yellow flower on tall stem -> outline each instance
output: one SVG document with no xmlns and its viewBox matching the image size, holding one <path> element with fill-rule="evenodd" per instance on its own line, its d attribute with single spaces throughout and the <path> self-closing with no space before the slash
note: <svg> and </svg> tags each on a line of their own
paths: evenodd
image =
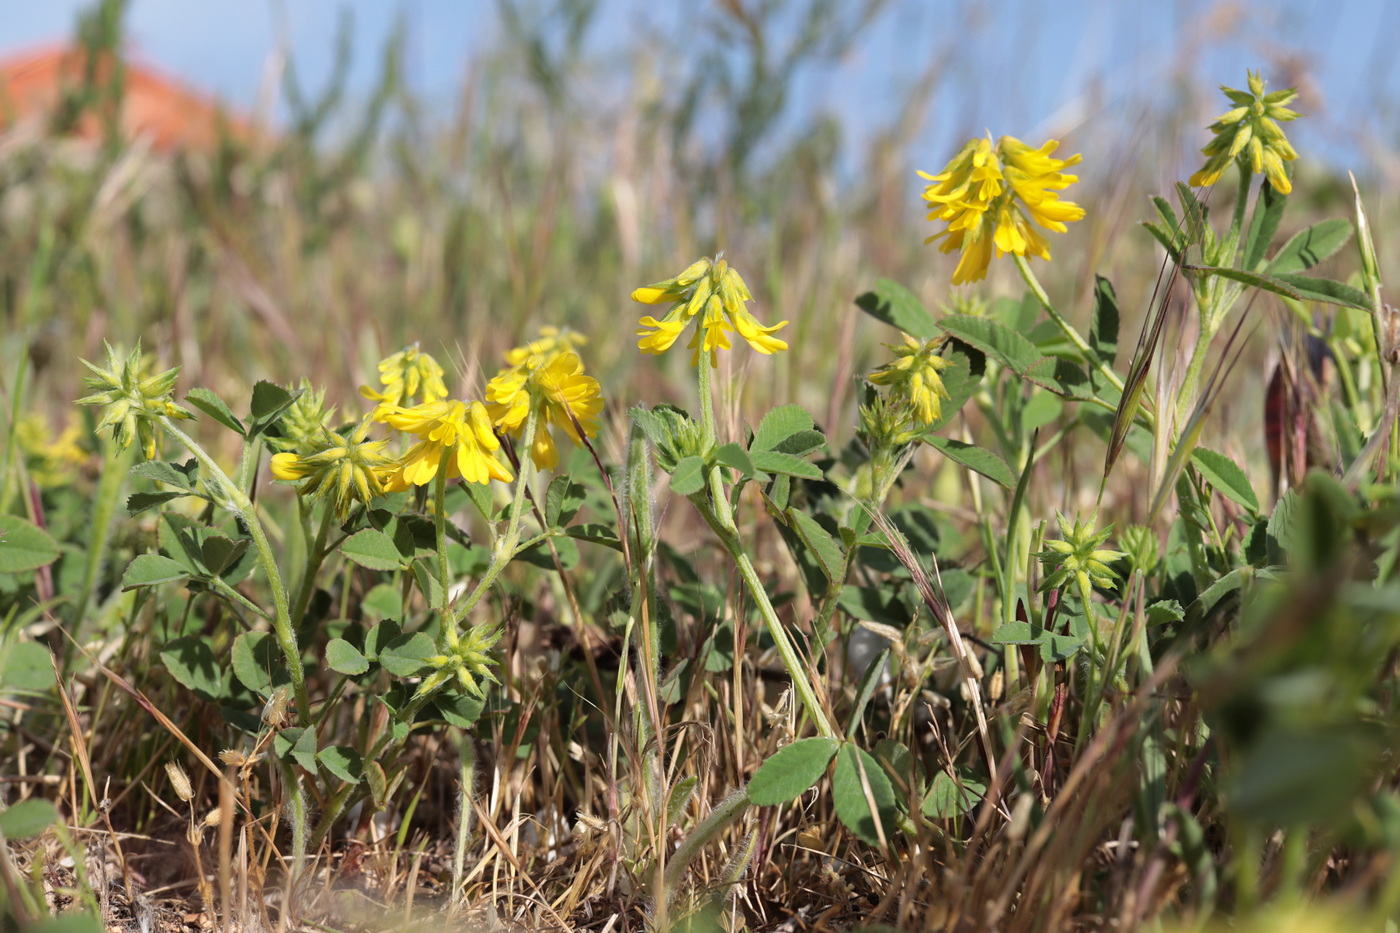
<svg viewBox="0 0 1400 933">
<path fill-rule="evenodd" d="M 299 495 L 309 498 L 328 498 L 338 519 L 344 522 L 356 502 L 367 505 L 375 498 L 385 493 L 385 482 L 397 470 L 394 461 L 382 452 L 388 441 L 366 441 L 370 420 L 366 419 L 348 436 L 322 429 L 322 439 L 305 453 L 285 452 L 275 454 L 271 459 L 271 472 L 276 479 L 288 482 L 300 482 Z"/>
<path fill-rule="evenodd" d="M 772 354 L 787 349 L 788 343 L 771 335 L 787 325 L 787 320 L 772 326 L 762 325 L 744 306 L 753 298 L 740 275 L 722 257 L 712 260 L 707 257 L 697 261 L 675 277 L 635 289 L 630 297 L 636 302 L 652 305 L 671 303 L 671 307 L 660 320 L 649 314 L 642 317 L 636 333 L 641 339 L 638 345 L 643 352 L 654 354 L 665 353 L 695 317 L 701 321 L 688 346 L 692 351 L 691 365 L 698 365 L 701 354 L 707 354 L 712 367 L 717 365 L 717 350 L 730 348 L 728 334 L 737 332 L 757 353 Z"/>
<path fill-rule="evenodd" d="M 582 446 L 584 437 L 594 437 L 598 430 L 598 417 L 604 406 L 598 382 L 586 374 L 578 354 L 571 349 L 561 351 L 559 343 L 552 343 L 540 352 L 528 352 L 533 345 L 508 352 L 506 360 L 521 359 L 520 363 L 503 370 L 488 383 L 486 394 L 488 414 L 495 425 L 508 434 L 520 439 L 530 410 L 535 409 L 538 421 L 531 446 L 531 456 L 537 468 L 554 469 L 560 459 L 548 426 L 561 427 L 576 445 Z"/>
<path fill-rule="evenodd" d="M 1077 176 L 1062 173 L 1062 169 L 1079 163 L 1080 155 L 1060 160 L 1050 157 L 1060 143 L 1052 139 L 1036 150 L 1014 137 L 1004 136 L 994 145 L 990 137 L 970 140 L 938 175 L 919 174 L 930 181 L 922 196 L 929 205 L 928 221 L 945 221 L 948 228 L 927 238 L 926 243 L 942 239 L 941 252 L 962 251 L 952 280 L 954 285 L 984 279 L 993 255 L 1012 254 L 1050 259 L 1048 241 L 1032 223 L 1055 232 L 1067 232 L 1066 224 L 1083 218 L 1085 210 L 1074 202 L 1061 201 L 1057 192 L 1078 181 Z"/>
<path fill-rule="evenodd" d="M 378 364 L 383 391 L 378 391 L 368 386 L 361 386 L 359 394 L 385 408 L 405 405 L 420 394 L 422 403 L 431 403 L 446 399 L 448 394 L 441 365 L 430 355 L 419 350 L 415 344 L 387 357 Z"/>
<path fill-rule="evenodd" d="M 460 477 L 466 482 L 485 484 L 493 479 L 509 483 L 513 478 L 511 471 L 494 456 L 500 445 L 495 435 L 485 406 L 479 401 L 440 400 L 407 408 L 396 406 L 377 408 L 374 418 L 398 430 L 418 436 L 419 440 L 399 461 L 384 485 L 390 491 L 401 491 L 413 486 L 424 486 L 436 477 L 440 468 L 445 464 L 448 479 Z"/>
</svg>

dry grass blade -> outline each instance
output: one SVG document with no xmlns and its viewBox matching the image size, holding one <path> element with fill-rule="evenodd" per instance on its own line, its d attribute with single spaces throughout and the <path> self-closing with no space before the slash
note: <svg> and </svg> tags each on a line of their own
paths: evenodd
<svg viewBox="0 0 1400 933">
<path fill-rule="evenodd" d="M 873 521 L 885 537 L 894 555 L 910 573 L 922 600 L 945 631 L 952 651 L 958 662 L 964 683 L 976 718 L 980 747 L 989 776 L 997 776 L 997 759 L 991 741 L 990 732 L 982 699 L 977 671 L 969 655 L 965 642 L 942 593 L 941 580 L 937 581 L 931 578 L 901 532 L 882 513 L 874 512 Z M 933 571 L 938 574 L 936 562 Z"/>
</svg>

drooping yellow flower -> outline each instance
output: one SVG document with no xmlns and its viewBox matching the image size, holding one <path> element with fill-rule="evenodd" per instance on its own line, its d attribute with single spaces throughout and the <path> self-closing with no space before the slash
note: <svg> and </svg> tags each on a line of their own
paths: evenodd
<svg viewBox="0 0 1400 933">
<path fill-rule="evenodd" d="M 700 316 L 700 324 L 688 346 L 692 351 L 691 365 L 698 365 L 702 353 L 708 354 L 711 366 L 717 365 L 717 350 L 730 348 L 728 334 L 736 332 L 755 350 L 766 355 L 788 349 L 786 342 L 771 335 L 786 325 L 787 321 L 771 326 L 762 325 L 744 306 L 753 298 L 741 276 L 722 257 L 712 260 L 707 257 L 697 261 L 675 277 L 634 290 L 631 296 L 634 301 L 652 305 L 670 302 L 672 306 L 661 320 L 649 315 L 642 317 L 636 334 L 641 337 L 638 346 L 644 353 L 659 354 L 668 350 L 693 319 Z"/>
<path fill-rule="evenodd" d="M 962 251 L 952 280 L 954 285 L 983 279 L 993 255 L 1013 254 L 1051 259 L 1047 240 L 1030 222 L 1055 232 L 1066 232 L 1066 224 L 1083 218 L 1085 210 L 1073 202 L 1061 201 L 1057 192 L 1078 181 L 1077 176 L 1062 173 L 1062 169 L 1079 163 L 1080 155 L 1060 160 L 1050 157 L 1060 143 L 1052 139 L 1036 150 L 1014 137 L 1003 136 L 994 146 L 990 137 L 970 140 L 938 175 L 919 174 L 930 181 L 922 196 L 929 205 L 928 221 L 945 221 L 948 228 L 927 238 L 926 243 L 942 239 L 941 252 Z"/>
<path fill-rule="evenodd" d="M 1278 123 L 1292 121 L 1301 115 L 1285 106 L 1298 96 L 1295 87 L 1266 94 L 1264 81 L 1258 72 L 1248 71 L 1248 92 L 1221 86 L 1221 90 L 1235 106 L 1216 120 L 1209 128 L 1215 135 L 1201 152 L 1208 157 L 1206 164 L 1189 179 L 1191 186 L 1213 185 L 1236 159 L 1254 174 L 1265 173 L 1274 189 L 1284 195 L 1291 193 L 1291 184 L 1283 163 L 1297 159 L 1297 155 Z"/>
<path fill-rule="evenodd" d="M 564 352 L 575 351 L 587 343 L 586 337 L 566 327 L 562 328 L 551 325 L 540 327 L 540 336 L 526 345 L 508 350 L 504 355 L 508 366 L 539 365 Z"/>
<path fill-rule="evenodd" d="M 374 417 L 405 433 L 416 435 L 420 440 L 400 460 L 384 484 L 387 491 L 402 491 L 411 486 L 421 486 L 433 481 L 445 460 L 448 479 L 460 477 L 468 482 L 486 485 L 492 478 L 507 483 L 513 478 L 509 469 L 494 456 L 500 445 L 494 433 L 485 407 L 480 401 L 466 402 L 451 399 L 423 403 L 410 408 L 395 406 L 377 408 Z"/>
<path fill-rule="evenodd" d="M 871 383 L 890 387 L 891 397 L 905 399 L 913 406 L 917 419 L 924 428 L 933 425 L 941 416 L 941 399 L 952 400 L 939 374 L 952 363 L 938 353 L 939 341 L 920 342 L 909 334 L 903 334 L 903 344 L 886 346 L 896 354 L 895 360 L 882 366 L 868 376 Z"/>
<path fill-rule="evenodd" d="M 433 403 L 447 398 L 448 392 L 443 378 L 444 372 L 442 368 L 432 356 L 421 351 L 414 345 L 389 356 L 378 364 L 383 392 L 378 391 L 368 386 L 360 386 L 360 395 L 383 406 L 404 406 L 421 394 L 421 402 Z"/>
<path fill-rule="evenodd" d="M 508 360 L 514 356 L 524 361 L 499 372 L 488 384 L 486 394 L 489 415 L 495 426 L 519 439 L 532 406 L 536 412 L 537 422 L 530 454 L 537 467 L 552 470 L 558 465 L 559 455 L 549 427 L 561 427 L 576 445 L 582 445 L 582 437 L 594 437 L 598 430 L 597 418 L 604 406 L 598 382 L 586 374 L 578 354 L 572 350 L 547 349 L 542 352 L 521 354 L 519 348 L 506 355 Z"/>
<path fill-rule="evenodd" d="M 366 441 L 371 420 L 365 419 L 348 437 L 323 428 L 321 442 L 307 453 L 281 452 L 271 458 L 271 472 L 276 479 L 301 484 L 297 490 L 302 497 L 329 499 L 338 520 L 345 521 L 356 502 L 367 506 L 376 497 L 384 495 L 386 482 L 397 468 L 394 461 L 382 452 L 388 441 Z"/>
</svg>

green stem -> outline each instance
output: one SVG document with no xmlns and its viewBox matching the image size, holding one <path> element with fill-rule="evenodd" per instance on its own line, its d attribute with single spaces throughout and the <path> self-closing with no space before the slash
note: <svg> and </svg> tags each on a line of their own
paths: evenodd
<svg viewBox="0 0 1400 933">
<path fill-rule="evenodd" d="M 442 630 L 439 640 L 454 654 L 459 642 L 455 621 L 449 622 L 451 614 L 450 595 L 450 572 L 446 542 L 446 530 L 447 518 L 445 504 L 448 458 L 452 455 L 450 450 L 444 449 L 434 484 L 434 506 L 433 515 L 441 597 L 439 615 Z"/>
<path fill-rule="evenodd" d="M 1087 363 L 1097 369 L 1109 383 L 1113 385 L 1121 392 L 1124 388 L 1124 384 L 1120 376 L 1101 360 L 1088 343 L 1071 323 L 1061 315 L 1038 280 L 1025 257 L 1018 254 L 1012 254 L 1021 276 L 1044 310 L 1065 336 L 1080 352 Z"/>
<path fill-rule="evenodd" d="M 206 481 L 222 506 L 242 520 L 248 530 L 258 555 L 259 564 L 268 580 L 274 605 L 273 627 L 275 637 L 284 656 L 296 701 L 299 724 L 306 727 L 311 721 L 311 709 L 305 681 L 305 674 L 294 628 L 291 623 L 287 593 L 270 544 L 254 506 L 245 492 L 229 478 L 216 461 L 195 441 L 166 416 L 159 416 L 162 427 L 192 453 L 205 471 Z"/>
<path fill-rule="evenodd" d="M 72 637 L 67 643 L 66 653 L 72 651 L 74 646 L 83 642 L 87 607 L 96 588 L 96 582 L 106 551 L 106 544 L 110 534 L 112 521 L 124 482 L 130 469 L 134 449 L 129 447 L 124 451 L 116 451 L 113 443 L 103 443 L 104 454 L 102 474 L 95 494 L 93 510 L 89 527 L 92 532 L 85 557 L 83 580 L 74 611 Z"/>
<path fill-rule="evenodd" d="M 705 455 L 714 447 L 717 437 L 713 403 L 712 374 L 712 367 L 707 354 L 703 354 L 698 366 L 698 388 L 701 410 L 702 450 Z"/>
<path fill-rule="evenodd" d="M 332 510 L 328 503 L 324 507 L 316 537 L 311 547 L 291 615 L 294 624 L 299 624 L 303 618 L 315 588 L 315 579 L 323 563 L 327 550 L 326 546 Z"/>
</svg>

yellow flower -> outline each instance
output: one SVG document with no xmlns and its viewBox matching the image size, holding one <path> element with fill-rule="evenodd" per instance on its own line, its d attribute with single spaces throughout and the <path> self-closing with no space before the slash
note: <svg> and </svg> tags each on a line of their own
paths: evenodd
<svg viewBox="0 0 1400 933">
<path fill-rule="evenodd" d="M 1209 128 L 1215 135 L 1201 152 L 1208 157 L 1206 164 L 1188 180 L 1192 186 L 1213 185 L 1232 162 L 1237 160 L 1254 174 L 1265 173 L 1274 189 L 1284 195 L 1291 193 L 1291 184 L 1283 163 L 1297 159 L 1297 155 L 1278 124 L 1296 119 L 1300 115 L 1285 106 L 1297 96 L 1296 89 L 1290 88 L 1265 94 L 1265 83 L 1258 72 L 1248 71 L 1248 92 L 1221 86 L 1221 90 L 1235 106 L 1216 120 Z"/>
<path fill-rule="evenodd" d="M 932 425 L 941 418 L 941 400 L 951 398 L 939 374 L 952 363 L 938 354 L 938 340 L 922 344 L 909 334 L 903 334 L 903 345 L 887 345 L 898 357 L 892 362 L 884 365 L 868 376 L 872 384 L 889 386 L 892 397 L 905 399 L 913 406 L 919 421 L 925 427 Z"/>
<path fill-rule="evenodd" d="M 1081 161 L 1079 154 L 1063 160 L 1050 157 L 1060 143 L 1052 139 L 1036 150 L 1011 136 L 1003 136 L 994 146 L 990 137 L 970 140 L 938 175 L 919 174 L 930 181 L 922 196 L 930 208 L 928 221 L 945 221 L 948 228 L 927 238 L 926 242 L 944 239 L 939 249 L 945 253 L 961 250 L 962 254 L 952 280 L 954 285 L 983 279 L 993 255 L 1013 254 L 1051 259 L 1047 240 L 1030 222 L 1055 232 L 1065 233 L 1067 223 L 1082 219 L 1085 210 L 1073 202 L 1061 201 L 1057 192 L 1076 182 L 1078 178 L 1060 171 Z"/>
<path fill-rule="evenodd" d="M 537 467 L 551 470 L 557 466 L 559 458 L 550 430 L 550 426 L 562 428 L 576 445 L 582 445 L 582 437 L 594 437 L 598 430 L 597 417 L 604 406 L 598 381 L 584 374 L 583 364 L 575 351 L 568 351 L 526 355 L 523 363 L 503 370 L 488 384 L 486 392 L 489 416 L 496 426 L 515 437 L 520 437 L 532 406 L 536 409 L 538 419 L 531 451 L 532 458 Z"/>
<path fill-rule="evenodd" d="M 722 259 L 701 258 L 676 277 L 633 290 L 631 297 L 636 302 L 653 305 L 671 302 L 671 307 L 661 320 L 649 315 L 640 318 L 639 347 L 645 353 L 659 354 L 668 350 L 693 319 L 700 316 L 700 324 L 688 346 L 692 349 L 691 365 L 698 365 L 701 353 L 708 354 L 712 366 L 717 365 L 717 350 L 730 348 L 728 334 L 736 332 L 755 350 L 766 355 L 788 349 L 786 342 L 771 335 L 786 325 L 787 320 L 771 327 L 761 324 L 744 306 L 753 298 L 739 274 Z"/>
<path fill-rule="evenodd" d="M 573 351 L 587 343 L 586 337 L 569 329 L 547 325 L 540 328 L 540 337 L 522 347 L 513 348 L 505 353 L 505 358 L 508 365 L 513 366 L 531 365 L 538 366 L 540 362 L 549 360 L 562 353 Z"/>
<path fill-rule="evenodd" d="M 430 403 L 446 399 L 448 394 L 443 377 L 444 371 L 433 357 L 421 351 L 414 345 L 389 356 L 378 364 L 383 391 L 379 392 L 368 386 L 360 386 L 360 395 L 383 406 L 403 406 L 421 393 L 423 403 Z"/>
<path fill-rule="evenodd" d="M 15 442 L 24 455 L 30 478 L 41 488 L 57 487 L 70 481 L 74 468 L 87 462 L 88 455 L 77 442 L 82 433 L 77 426 L 68 425 L 55 437 L 46 419 L 36 414 L 26 414 L 16 423 Z"/>
<path fill-rule="evenodd" d="M 399 461 L 384 485 L 388 491 L 401 491 L 413 486 L 424 486 L 435 478 L 445 459 L 448 479 L 459 477 L 470 483 L 487 484 L 492 478 L 508 483 L 512 478 L 511 472 L 493 456 L 500 445 L 493 431 L 485 406 L 477 401 L 440 400 L 411 407 L 380 406 L 373 417 L 403 432 L 418 436 L 419 440 Z"/>
<path fill-rule="evenodd" d="M 386 491 L 385 484 L 396 467 L 392 459 L 382 453 L 388 441 L 365 441 L 371 421 L 367 418 L 347 437 L 323 428 L 321 442 L 307 453 L 283 452 L 271 457 L 271 472 L 276 479 L 288 482 L 301 482 L 297 492 L 304 497 L 330 499 L 337 518 L 344 522 L 355 503 L 366 505 Z"/>
</svg>

